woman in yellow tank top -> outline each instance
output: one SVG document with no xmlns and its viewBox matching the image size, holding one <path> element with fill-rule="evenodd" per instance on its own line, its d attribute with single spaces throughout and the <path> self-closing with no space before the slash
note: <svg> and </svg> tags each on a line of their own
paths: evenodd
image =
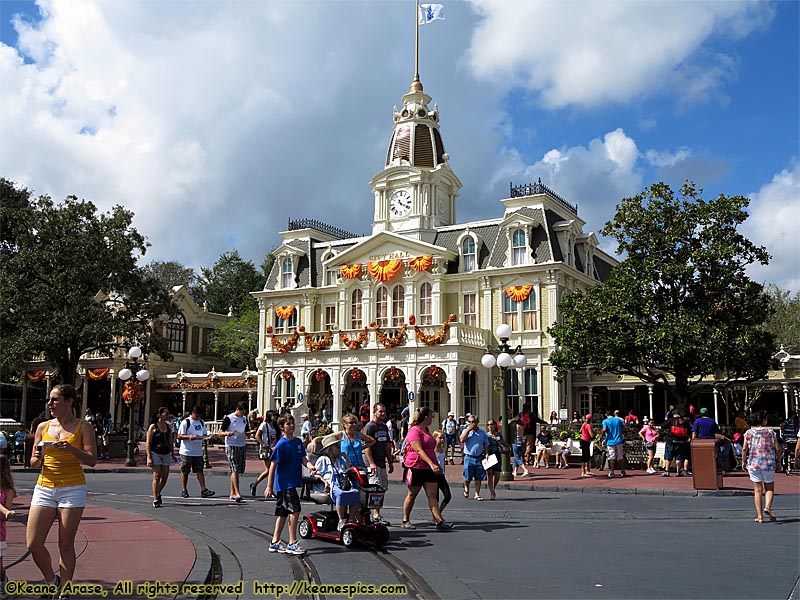
<svg viewBox="0 0 800 600">
<path fill-rule="evenodd" d="M 77 402 L 77 392 L 72 385 L 57 385 L 49 392 L 48 407 L 53 418 L 42 423 L 36 429 L 31 464 L 33 468 L 41 467 L 41 472 L 32 497 L 26 533 L 27 545 L 33 559 L 46 581 L 60 589 L 62 583 L 72 580 L 76 561 L 74 542 L 86 501 L 86 484 L 82 465 L 92 466 L 96 465 L 96 446 L 93 428 L 85 426 L 85 422 L 75 416 L 75 406 Z M 50 554 L 45 545 L 46 536 L 57 517 L 59 521 L 59 567 L 60 577 L 55 575 Z"/>
</svg>

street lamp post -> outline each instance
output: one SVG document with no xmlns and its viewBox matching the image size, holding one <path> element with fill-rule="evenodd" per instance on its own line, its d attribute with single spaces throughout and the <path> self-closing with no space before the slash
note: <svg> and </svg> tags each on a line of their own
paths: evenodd
<svg viewBox="0 0 800 600">
<path fill-rule="evenodd" d="M 481 358 L 481 363 L 484 368 L 491 370 L 496 365 L 500 367 L 502 383 L 501 392 L 501 406 L 506 445 L 510 448 L 512 444 L 511 420 L 508 415 L 506 381 L 506 375 L 509 368 L 513 369 L 524 368 L 528 362 L 519 344 L 512 352 L 508 344 L 512 330 L 508 324 L 503 323 L 498 326 L 495 332 L 500 341 L 497 357 L 493 353 L 490 345 L 487 349 L 487 353 Z M 500 481 L 509 481 L 513 480 L 511 465 L 511 459 L 509 453 L 502 453 Z"/>
<path fill-rule="evenodd" d="M 119 379 L 125 382 L 125 388 L 122 394 L 123 399 L 128 405 L 129 410 L 128 425 L 127 457 L 125 463 L 125 467 L 133 467 L 137 466 L 134 454 L 136 443 L 134 439 L 134 406 L 143 398 L 142 383 L 150 378 L 150 372 L 145 368 L 139 369 L 138 361 L 142 354 L 142 350 L 137 346 L 132 346 L 128 352 L 128 361 L 123 369 L 118 374 Z"/>
</svg>

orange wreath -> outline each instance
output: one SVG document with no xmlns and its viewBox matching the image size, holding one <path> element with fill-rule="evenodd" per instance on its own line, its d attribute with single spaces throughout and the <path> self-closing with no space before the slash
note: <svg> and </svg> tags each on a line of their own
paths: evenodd
<svg viewBox="0 0 800 600">
<path fill-rule="evenodd" d="M 37 382 L 43 379 L 46 373 L 46 370 L 39 370 L 35 371 L 27 371 L 27 377 L 30 382 Z"/>
<path fill-rule="evenodd" d="M 522 302 L 526 300 L 529 296 L 532 290 L 533 285 L 523 285 L 519 286 L 509 286 L 505 288 L 505 291 L 509 298 L 511 298 L 515 302 Z"/>
<path fill-rule="evenodd" d="M 109 368 L 98 368 L 94 369 L 88 369 L 87 373 L 92 380 L 101 380 L 106 378 L 109 372 Z"/>
<path fill-rule="evenodd" d="M 289 318 L 293 313 L 295 309 L 294 305 L 288 306 L 275 306 L 275 312 L 278 318 L 285 320 Z"/>
<path fill-rule="evenodd" d="M 340 271 L 342 275 L 345 279 L 352 279 L 358 276 L 361 271 L 362 266 L 359 262 L 355 264 L 345 265 L 340 266 Z"/>
<path fill-rule="evenodd" d="M 403 261 L 395 258 L 394 260 L 371 262 L 367 264 L 368 271 L 372 277 L 378 281 L 384 282 L 389 280 L 400 270 L 403 265 Z"/>
<path fill-rule="evenodd" d="M 423 256 L 421 257 L 414 257 L 408 259 L 409 266 L 415 271 L 420 272 L 425 271 L 432 263 L 432 256 Z"/>
</svg>

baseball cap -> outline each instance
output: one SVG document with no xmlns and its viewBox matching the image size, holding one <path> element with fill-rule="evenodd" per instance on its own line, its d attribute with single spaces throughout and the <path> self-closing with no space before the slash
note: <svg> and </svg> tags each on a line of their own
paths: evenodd
<svg viewBox="0 0 800 600">
<path fill-rule="evenodd" d="M 450 416 L 455 416 L 455 413 L 453 411 L 449 411 L 447 416 L 449 417 Z"/>
<path fill-rule="evenodd" d="M 708 413 L 708 409 L 704 407 L 705 408 L 701 408 L 699 412 L 700 412 L 701 415 L 704 415 Z"/>
<path fill-rule="evenodd" d="M 301 418 L 307 418 L 310 416 L 306 413 L 303 413 L 301 416 Z"/>
</svg>

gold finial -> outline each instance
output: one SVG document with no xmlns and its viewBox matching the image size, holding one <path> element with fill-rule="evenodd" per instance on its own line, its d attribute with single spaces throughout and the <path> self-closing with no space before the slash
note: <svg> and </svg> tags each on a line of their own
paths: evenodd
<svg viewBox="0 0 800 600">
<path fill-rule="evenodd" d="M 419 78 L 418 72 L 416 73 L 413 81 L 410 86 L 409 92 L 414 93 L 423 92 L 423 86 Z"/>
</svg>

